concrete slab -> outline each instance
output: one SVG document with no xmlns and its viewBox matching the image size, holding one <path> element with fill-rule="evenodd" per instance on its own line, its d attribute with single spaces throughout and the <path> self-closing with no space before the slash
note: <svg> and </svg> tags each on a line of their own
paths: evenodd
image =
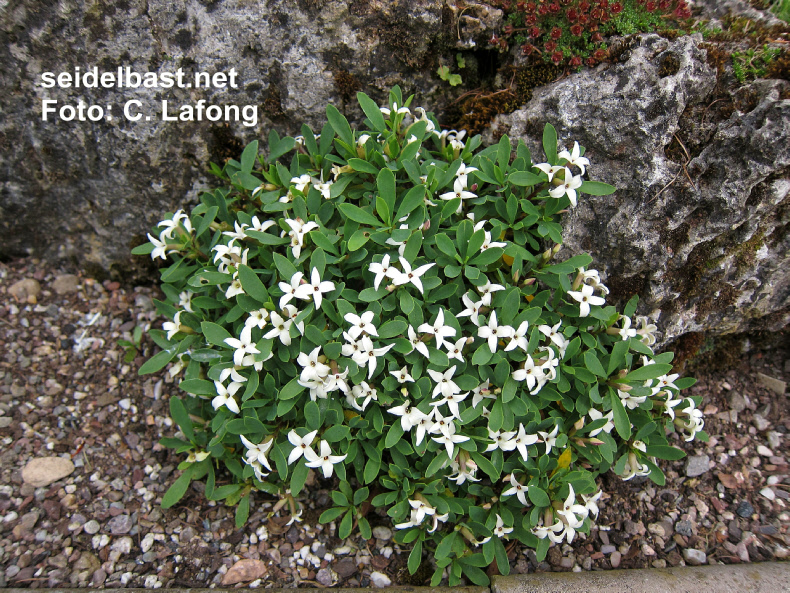
<svg viewBox="0 0 790 593">
<path fill-rule="evenodd" d="M 492 593 L 785 593 L 790 592 L 790 563 L 756 563 L 751 564 L 684 567 L 661 569 L 619 570 L 572 573 L 538 573 L 526 575 L 498 576 L 493 578 Z"/>
</svg>

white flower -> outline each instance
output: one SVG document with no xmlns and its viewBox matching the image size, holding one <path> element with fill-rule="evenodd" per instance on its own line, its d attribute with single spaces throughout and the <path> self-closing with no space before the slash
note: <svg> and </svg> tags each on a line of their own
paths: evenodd
<svg viewBox="0 0 790 593">
<path fill-rule="evenodd" d="M 372 348 L 372 343 L 369 338 L 365 337 L 362 341 L 366 346 L 363 358 L 366 362 L 368 367 L 368 379 L 371 379 L 377 367 L 378 358 L 384 356 L 390 349 L 394 347 L 394 343 L 388 345 L 384 347 L 376 348 Z"/>
<path fill-rule="evenodd" d="M 673 420 L 675 419 L 675 413 L 674 408 L 678 405 L 683 402 L 682 398 L 673 399 L 673 392 L 669 391 L 659 392 L 658 396 L 662 393 L 666 395 L 667 399 L 661 404 L 664 409 L 665 413 Z"/>
<path fill-rule="evenodd" d="M 418 331 L 422 333 L 428 333 L 433 334 L 436 340 L 436 345 L 437 349 L 442 347 L 445 342 L 444 338 L 454 336 L 456 335 L 456 329 L 451 326 L 445 325 L 444 318 L 444 309 L 440 308 L 435 321 L 431 324 L 425 323 L 418 327 Z"/>
<path fill-rule="evenodd" d="M 484 304 L 483 300 L 475 302 L 465 293 L 462 298 L 462 301 L 467 308 L 455 316 L 461 318 L 462 317 L 469 316 L 471 321 L 477 326 L 480 326 L 479 316 L 480 314 L 480 309 Z"/>
<path fill-rule="evenodd" d="M 165 226 L 164 230 L 160 232 L 160 239 L 166 238 L 171 239 L 173 231 L 179 227 L 179 224 L 183 224 L 183 228 L 189 233 L 191 234 L 193 230 L 189 217 L 180 208 L 173 216 L 171 220 L 166 219 L 159 222 L 157 226 Z"/>
<path fill-rule="evenodd" d="M 465 179 L 463 184 L 461 180 L 457 178 L 454 183 L 453 191 L 444 193 L 439 196 L 439 198 L 446 201 L 458 198 L 461 202 L 457 211 L 458 212 L 460 211 L 464 200 L 478 197 L 475 193 L 465 190 Z"/>
<path fill-rule="evenodd" d="M 417 335 L 413 327 L 409 325 L 408 332 L 408 338 L 412 345 L 412 351 L 415 349 L 428 359 L 430 356 L 427 346 Z"/>
<path fill-rule="evenodd" d="M 551 182 L 555 174 L 563 169 L 563 167 L 555 165 L 553 166 L 547 163 L 545 163 L 532 165 L 540 170 L 548 176 L 548 181 Z"/>
<path fill-rule="evenodd" d="M 500 538 L 505 538 L 510 539 L 505 537 L 513 531 L 513 527 L 505 527 L 504 522 L 500 515 L 496 513 L 496 525 L 493 530 L 494 534 Z"/>
<path fill-rule="evenodd" d="M 548 455 L 555 444 L 557 439 L 556 438 L 559 429 L 559 425 L 555 425 L 554 430 L 550 433 L 539 431 L 538 432 L 542 440 L 546 445 L 546 455 Z"/>
<path fill-rule="evenodd" d="M 296 296 L 296 292 L 300 285 L 303 277 L 303 272 L 296 272 L 291 278 L 289 283 L 283 282 L 279 282 L 278 286 L 284 293 L 279 302 L 280 309 L 282 309 Z"/>
<path fill-rule="evenodd" d="M 488 431 L 489 438 L 494 442 L 486 447 L 486 452 L 490 452 L 495 450 L 498 448 L 504 451 L 510 451 L 514 449 L 516 445 L 513 438 L 517 435 L 516 431 L 508 431 L 504 432 L 496 431 L 492 431 L 489 427 Z"/>
<path fill-rule="evenodd" d="M 250 229 L 259 232 L 264 232 L 270 228 L 277 225 L 274 221 L 268 220 L 261 223 L 257 215 L 252 218 Z"/>
<path fill-rule="evenodd" d="M 402 255 L 399 260 L 404 272 L 398 272 L 393 278 L 393 283 L 397 286 L 409 283 L 413 284 L 421 293 L 424 293 L 423 286 L 420 278 L 425 272 L 436 264 L 434 263 L 426 264 L 417 268 L 412 270 L 411 265 Z"/>
<path fill-rule="evenodd" d="M 377 390 L 369 386 L 367 382 L 363 381 L 360 385 L 356 385 L 351 389 L 351 393 L 348 401 L 353 407 L 359 411 L 364 411 L 371 401 L 377 401 Z M 358 405 L 357 401 L 359 399 L 363 399 L 363 403 Z"/>
<path fill-rule="evenodd" d="M 324 384 L 327 392 L 339 390 L 347 394 L 351 390 L 346 380 L 349 372 L 348 368 L 346 368 L 341 372 L 339 370 L 329 374 L 324 380 Z"/>
<path fill-rule="evenodd" d="M 303 193 L 312 180 L 308 174 L 304 174 L 300 176 L 292 178 L 289 182 L 294 185 L 296 190 Z"/>
<path fill-rule="evenodd" d="M 561 517 L 566 524 L 574 529 L 580 528 L 590 512 L 587 507 L 576 503 L 576 497 L 573 486 L 569 482 L 569 494 L 564 503 L 562 509 L 556 511 Z"/>
<path fill-rule="evenodd" d="M 460 418 L 460 413 L 458 404 L 468 396 L 468 392 L 463 394 L 453 393 L 446 395 L 440 400 L 436 402 L 431 402 L 430 406 L 435 406 L 448 405 L 452 418 Z"/>
<path fill-rule="evenodd" d="M 514 333 L 509 344 L 505 347 L 504 351 L 510 351 L 518 347 L 526 352 L 528 348 L 528 343 L 527 332 L 529 325 L 528 321 L 523 321 L 518 328 L 514 330 Z"/>
<path fill-rule="evenodd" d="M 240 339 L 232 338 L 226 338 L 224 341 L 227 345 L 236 350 L 234 353 L 234 364 L 237 366 L 242 366 L 245 355 L 252 354 L 258 354 L 260 352 L 252 342 L 251 335 L 252 326 L 245 326 L 240 333 Z"/>
<path fill-rule="evenodd" d="M 484 306 L 491 306 L 492 294 L 494 292 L 503 290 L 506 288 L 502 285 L 496 284 L 492 284 L 488 280 L 485 285 L 477 287 L 478 292 L 480 292 L 481 296 L 481 301 Z"/>
<path fill-rule="evenodd" d="M 528 488 L 519 482 L 516 478 L 515 473 L 511 473 L 510 478 L 511 488 L 503 492 L 502 491 L 502 496 L 509 496 L 516 495 L 520 503 L 524 506 L 528 506 L 529 504 L 526 497 L 527 495 Z"/>
<path fill-rule="evenodd" d="M 631 320 L 629 316 L 619 315 L 619 320 L 622 321 L 622 327 L 617 333 L 621 338 L 623 340 L 627 340 L 632 337 L 635 337 L 637 333 L 636 329 L 631 329 Z"/>
<path fill-rule="evenodd" d="M 415 426 L 416 426 L 424 419 L 428 419 L 428 416 L 422 412 L 416 407 L 412 407 L 408 401 L 403 404 L 389 409 L 388 412 L 401 418 L 401 425 L 405 433 Z"/>
<path fill-rule="evenodd" d="M 224 236 L 228 236 L 234 239 L 239 240 L 244 240 L 247 236 L 244 229 L 249 226 L 246 224 L 241 224 L 240 225 L 238 221 L 234 221 L 234 231 L 226 231 L 222 233 Z"/>
<path fill-rule="evenodd" d="M 283 313 L 289 317 L 293 323 L 297 328 L 302 336 L 304 333 L 304 321 L 297 322 L 296 319 L 299 315 L 299 311 L 294 306 L 289 304 L 284 307 Z"/>
<path fill-rule="evenodd" d="M 477 386 L 473 391 L 473 399 L 472 404 L 474 408 L 484 399 L 496 399 L 496 395 L 492 394 L 490 388 L 490 383 L 488 379 L 484 382 Z"/>
<path fill-rule="evenodd" d="M 565 176 L 564 181 L 561 185 L 549 190 L 549 195 L 553 198 L 560 198 L 565 195 L 568 195 L 571 203 L 574 207 L 577 205 L 577 196 L 576 191 L 582 184 L 581 176 L 573 176 L 569 168 L 565 167 Z"/>
<path fill-rule="evenodd" d="M 641 325 L 637 330 L 637 334 L 641 336 L 641 340 L 648 346 L 652 346 L 656 341 L 655 334 L 657 330 L 657 326 L 651 323 L 647 316 L 636 316 L 636 322 Z"/>
<path fill-rule="evenodd" d="M 225 298 L 229 299 L 240 294 L 245 294 L 243 288 L 239 279 L 234 274 L 234 277 L 225 293 Z"/>
<path fill-rule="evenodd" d="M 324 199 L 330 199 L 331 197 L 330 193 L 333 182 L 329 181 L 325 182 L 322 181 L 313 183 L 313 187 L 321 193 Z"/>
<path fill-rule="evenodd" d="M 478 169 L 474 167 L 468 166 L 464 163 L 462 163 L 456 173 L 456 177 L 459 182 L 463 188 L 466 188 L 468 182 L 467 175 L 474 171 L 478 171 Z"/>
<path fill-rule="evenodd" d="M 302 353 L 298 354 L 297 363 L 304 368 L 300 373 L 300 378 L 303 382 L 323 380 L 330 372 L 330 366 L 318 361 L 320 346 L 317 346 L 310 354 Z"/>
<path fill-rule="evenodd" d="M 148 232 L 147 237 L 154 246 L 154 248 L 150 254 L 153 261 L 158 257 L 165 260 L 167 259 L 166 254 L 168 250 L 168 246 L 166 242 L 158 239 L 154 237 Z"/>
<path fill-rule="evenodd" d="M 304 455 L 307 460 L 306 467 L 316 468 L 320 467 L 325 478 L 331 477 L 333 473 L 333 465 L 342 462 L 347 456 L 346 454 L 338 456 L 333 455 L 330 447 L 326 440 L 321 440 L 320 445 L 320 454 L 317 454 L 309 447 L 304 450 Z"/>
<path fill-rule="evenodd" d="M 407 106 L 402 106 L 399 108 L 397 103 L 393 103 L 392 110 L 387 107 L 380 107 L 380 111 L 389 118 L 393 110 L 396 114 L 412 114 Z"/>
<path fill-rule="evenodd" d="M 600 411 L 595 408 L 590 408 L 588 414 L 591 420 L 595 421 L 606 417 L 607 421 L 602 427 L 590 431 L 589 436 L 594 437 L 603 431 L 609 434 L 614 427 L 613 420 L 613 411 L 610 411 L 605 415 Z"/>
<path fill-rule="evenodd" d="M 401 385 L 407 382 L 415 382 L 414 378 L 410 375 L 409 371 L 408 366 L 404 366 L 398 371 L 390 371 L 390 374 L 396 378 Z"/>
<path fill-rule="evenodd" d="M 330 281 L 322 281 L 318 270 L 314 267 L 311 274 L 310 283 L 300 285 L 295 292 L 295 297 L 306 300 L 310 298 L 314 299 L 315 305 L 317 309 L 321 308 L 323 293 L 332 292 L 335 288 L 335 284 Z"/>
<path fill-rule="evenodd" d="M 597 503 L 600 498 L 602 494 L 602 490 L 599 490 L 595 495 L 581 494 L 585 504 L 584 505 L 587 509 L 589 513 L 593 515 L 597 518 L 599 513 L 599 508 Z"/>
<path fill-rule="evenodd" d="M 580 156 L 580 148 L 578 142 L 574 140 L 574 145 L 572 150 L 570 153 L 566 150 L 561 151 L 557 156 L 566 160 L 568 165 L 575 165 L 581 169 L 581 175 L 585 175 L 586 168 L 590 163 L 588 159 L 585 157 Z"/>
<path fill-rule="evenodd" d="M 374 316 L 373 311 L 366 311 L 360 316 L 353 313 L 347 313 L 344 317 L 345 320 L 352 325 L 348 332 L 352 339 L 355 339 L 360 336 L 363 332 L 369 335 L 378 336 L 376 327 L 371 323 Z"/>
<path fill-rule="evenodd" d="M 557 543 L 562 540 L 562 536 L 560 536 L 558 541 L 554 536 L 564 530 L 565 526 L 561 521 L 558 522 L 550 526 L 544 526 L 542 525 L 533 527 L 531 531 L 534 535 L 540 539 L 545 539 L 547 536 L 552 542 Z"/>
<path fill-rule="evenodd" d="M 520 422 L 518 433 L 512 441 L 514 448 L 517 448 L 524 462 L 528 460 L 528 455 L 527 446 L 537 443 L 538 439 L 538 435 L 527 435 L 525 431 L 524 425 Z M 513 450 L 511 448 L 507 450 Z"/>
<path fill-rule="evenodd" d="M 567 342 L 564 336 L 560 333 L 559 329 L 561 325 L 561 321 L 553 326 L 541 325 L 537 329 L 542 333 L 561 349 L 562 349 L 566 346 Z"/>
<path fill-rule="evenodd" d="M 516 381 L 526 381 L 530 392 L 535 387 L 537 382 L 541 379 L 539 372 L 539 367 L 536 366 L 531 356 L 528 354 L 522 368 L 516 370 L 511 373 L 512 378 Z"/>
<path fill-rule="evenodd" d="M 604 304 L 606 299 L 593 295 L 594 288 L 586 284 L 582 286 L 580 291 L 569 291 L 567 294 L 580 303 L 580 316 L 585 317 L 589 315 L 591 305 L 596 305 L 600 306 Z"/>
<path fill-rule="evenodd" d="M 458 435 L 454 433 L 454 423 L 450 422 L 447 426 L 453 426 L 453 431 L 450 435 L 442 431 L 438 437 L 432 437 L 432 440 L 445 446 L 447 450 L 447 455 L 452 460 L 455 444 L 470 440 L 470 438 L 462 435 Z"/>
<path fill-rule="evenodd" d="M 497 320 L 496 311 L 492 311 L 487 326 L 481 326 L 478 330 L 478 337 L 487 340 L 489 348 L 492 353 L 496 352 L 498 340 L 513 337 L 514 333 L 515 333 L 513 328 L 507 325 L 499 326 Z"/>
<path fill-rule="evenodd" d="M 257 327 L 262 330 L 266 324 L 269 316 L 269 312 L 266 308 L 262 308 L 255 311 L 251 312 L 245 322 L 245 326 L 253 327 Z"/>
<path fill-rule="evenodd" d="M 166 337 L 168 341 L 172 340 L 175 335 L 181 330 L 180 315 L 184 312 L 180 310 L 175 313 L 173 322 L 168 321 L 163 323 L 162 328 L 167 332 Z"/>
<path fill-rule="evenodd" d="M 382 280 L 386 277 L 392 278 L 400 272 L 394 268 L 390 267 L 390 257 L 388 253 L 382 259 L 381 263 L 373 263 L 369 264 L 368 269 L 371 272 L 375 274 L 374 285 L 374 289 L 378 290 Z"/>
<path fill-rule="evenodd" d="M 292 230 L 287 234 L 291 237 L 291 246 L 294 258 L 299 258 L 301 254 L 301 249 L 304 244 L 304 237 L 307 232 L 319 228 L 318 224 L 312 221 L 305 223 L 300 219 L 285 219 L 286 224 L 290 226 Z"/>
<path fill-rule="evenodd" d="M 261 443 L 257 445 L 252 443 L 242 435 L 239 436 L 242 442 L 247 449 L 245 455 L 247 463 L 251 464 L 256 462 L 267 468 L 271 472 L 272 470 L 266 457 L 266 454 L 272 446 L 274 442 L 273 438 Z"/>
<path fill-rule="evenodd" d="M 467 342 L 467 338 L 462 337 L 454 344 L 447 342 L 444 344 L 448 351 L 448 359 L 456 359 L 462 362 L 464 362 L 462 351 Z"/>
<path fill-rule="evenodd" d="M 280 316 L 277 312 L 272 312 L 270 321 L 273 327 L 269 332 L 264 335 L 264 338 L 279 338 L 282 343 L 288 347 L 291 343 L 290 328 L 293 322 L 293 321 L 288 315 L 284 318 Z"/>
<path fill-rule="evenodd" d="M 242 383 L 232 382 L 227 388 L 221 383 L 217 381 L 213 381 L 217 390 L 218 395 L 212 399 L 212 407 L 217 410 L 224 405 L 231 411 L 236 414 L 240 414 L 240 409 L 233 396 L 242 387 Z"/>
<path fill-rule="evenodd" d="M 220 373 L 219 380 L 222 384 L 230 377 L 233 382 L 243 383 L 247 381 L 247 377 L 240 374 L 235 367 L 229 367 L 224 369 Z"/>
<path fill-rule="evenodd" d="M 629 409 L 636 409 L 641 404 L 647 400 L 647 396 L 632 396 L 629 392 L 625 392 L 618 389 L 617 392 L 620 398 L 623 405 Z"/>
<path fill-rule="evenodd" d="M 445 398 L 449 395 L 459 393 L 460 390 L 456 384 L 452 381 L 452 377 L 457 367 L 454 366 L 444 372 L 444 373 L 428 369 L 427 371 L 436 384 L 431 395 L 435 398 L 440 392 Z"/>
<path fill-rule="evenodd" d="M 483 243 L 480 249 L 484 251 L 490 248 L 499 247 L 503 249 L 507 247 L 507 243 L 505 242 L 492 241 L 491 235 L 489 231 L 484 231 L 485 238 Z"/>
</svg>

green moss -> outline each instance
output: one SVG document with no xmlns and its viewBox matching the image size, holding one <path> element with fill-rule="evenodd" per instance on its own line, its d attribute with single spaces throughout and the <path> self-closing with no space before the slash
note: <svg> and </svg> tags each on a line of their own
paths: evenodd
<svg viewBox="0 0 790 593">
<path fill-rule="evenodd" d="M 769 47 L 767 44 L 757 48 L 750 48 L 742 52 L 734 52 L 732 55 L 733 71 L 738 81 L 743 84 L 748 80 L 752 80 L 765 77 L 772 62 L 782 53 L 781 49 Z"/>
</svg>

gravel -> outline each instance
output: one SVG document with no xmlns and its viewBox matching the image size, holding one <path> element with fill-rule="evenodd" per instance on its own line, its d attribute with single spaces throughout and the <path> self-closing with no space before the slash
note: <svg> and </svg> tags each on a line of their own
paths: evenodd
<svg viewBox="0 0 790 593">
<path fill-rule="evenodd" d="M 291 524 L 288 510 L 273 511 L 278 499 L 260 493 L 254 496 L 249 522 L 241 531 L 234 528 L 234 509 L 206 501 L 196 484 L 178 506 L 162 511 L 160 498 L 177 476 L 181 458 L 158 444 L 159 438 L 176 433 L 168 414 L 168 396 L 180 392 L 167 373 L 140 377 L 136 369 L 157 350 L 146 337 L 130 355 L 117 341 L 131 341 L 134 327 L 161 327 L 151 301 L 162 296 L 153 287 L 126 287 L 52 269 L 35 260 L 27 259 L 0 264 L 0 586 L 39 588 L 90 586 L 100 588 L 212 587 L 239 577 L 238 586 L 255 585 L 264 587 L 425 585 L 433 570 L 427 563 L 412 577 L 405 568 L 410 548 L 394 544 L 392 524 L 383 512 L 368 512 L 375 538 L 365 542 L 358 534 L 340 541 L 334 523 L 320 525 L 317 518 L 330 504 L 334 482 L 310 475 L 308 491 L 302 495 L 303 522 Z M 675 434 L 669 437 L 690 456 L 686 460 L 660 463 L 666 474 L 666 485 L 602 475 L 601 514 L 589 533 L 550 550 L 545 561 L 538 563 L 534 552 L 512 543 L 506 545 L 512 572 L 593 570 L 762 561 L 787 557 L 790 546 L 790 474 L 786 457 L 790 417 L 787 400 L 755 379 L 756 372 L 786 382 L 790 374 L 786 353 L 776 351 L 741 355 L 741 366 L 722 372 L 695 370 L 698 381 L 690 394 L 702 396 L 709 442 L 686 443 Z M 71 462 L 70 471 L 41 486 L 23 480 L 23 471 L 32 461 L 50 458 Z"/>
</svg>

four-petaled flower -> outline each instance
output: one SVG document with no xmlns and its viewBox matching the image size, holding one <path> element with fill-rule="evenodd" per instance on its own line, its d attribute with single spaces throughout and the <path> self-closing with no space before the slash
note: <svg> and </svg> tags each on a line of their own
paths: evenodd
<svg viewBox="0 0 790 593">
<path fill-rule="evenodd" d="M 573 176 L 571 173 L 569 168 L 565 167 L 565 180 L 558 186 L 549 190 L 549 195 L 553 198 L 560 198 L 565 195 L 569 197 L 571 204 L 575 207 L 577 203 L 577 198 L 576 191 L 582 184 L 581 176 Z"/>
<path fill-rule="evenodd" d="M 578 142 L 574 140 L 574 145 L 570 153 L 566 150 L 561 151 L 557 156 L 566 160 L 568 165 L 574 165 L 580 168 L 581 172 L 581 176 L 585 174 L 586 168 L 590 163 L 588 159 L 585 157 L 580 156 L 580 148 Z"/>
<path fill-rule="evenodd" d="M 444 309 L 439 309 L 436 319 L 433 324 L 425 323 L 418 327 L 418 332 L 433 334 L 436 340 L 436 349 L 441 348 L 445 342 L 444 337 L 451 337 L 456 335 L 456 329 L 451 326 L 445 325 L 444 316 Z"/>
<path fill-rule="evenodd" d="M 403 270 L 402 272 L 398 272 L 392 277 L 394 285 L 398 286 L 409 283 L 413 284 L 421 293 L 424 293 L 423 286 L 420 278 L 425 272 L 436 264 L 434 263 L 426 264 L 412 270 L 411 265 L 402 255 L 399 260 Z"/>
<path fill-rule="evenodd" d="M 332 454 L 331 448 L 325 439 L 320 441 L 320 454 L 317 454 L 309 447 L 304 450 L 304 455 L 307 460 L 305 466 L 313 468 L 321 468 L 324 478 L 330 478 L 333 473 L 333 465 L 344 461 L 347 456 L 346 454 L 337 456 Z"/>
<path fill-rule="evenodd" d="M 580 303 L 580 317 L 587 317 L 590 313 L 590 305 L 596 305 L 600 306 L 605 303 L 605 299 L 603 297 L 593 296 L 594 287 L 585 284 L 582 286 L 580 291 L 569 291 L 567 294 Z"/>
<path fill-rule="evenodd" d="M 390 257 L 388 253 L 382 259 L 381 263 L 373 263 L 369 264 L 368 269 L 371 272 L 375 274 L 374 285 L 375 290 L 378 290 L 382 280 L 386 277 L 392 278 L 399 273 L 395 268 L 390 267 Z"/>
<path fill-rule="evenodd" d="M 311 274 L 310 282 L 306 284 L 301 284 L 296 290 L 294 294 L 298 298 L 306 300 L 313 299 L 315 303 L 316 309 L 320 309 L 322 303 L 323 293 L 332 292 L 335 288 L 335 284 L 330 281 L 322 281 L 318 269 L 314 267 Z"/>
<path fill-rule="evenodd" d="M 494 534 L 500 538 L 505 538 L 515 529 L 512 527 L 505 527 L 504 521 L 500 515 L 496 513 L 496 524 L 493 530 Z"/>
<path fill-rule="evenodd" d="M 524 506 L 528 506 L 527 495 L 528 487 L 520 483 L 517 479 L 514 472 L 510 476 L 511 488 L 503 492 L 502 491 L 502 496 L 509 496 L 516 495 L 520 503 Z"/>
<path fill-rule="evenodd" d="M 232 338 L 227 338 L 223 341 L 229 346 L 236 349 L 234 353 L 234 364 L 237 366 L 243 366 L 244 355 L 261 353 L 252 342 L 251 335 L 252 327 L 247 325 L 241 330 L 240 339 Z"/>
<path fill-rule="evenodd" d="M 287 435 L 288 440 L 294 447 L 288 458 L 288 463 L 291 464 L 298 460 L 308 450 L 314 439 L 318 431 L 312 431 L 304 435 L 304 437 L 300 437 L 295 430 L 291 430 Z"/>
</svg>

